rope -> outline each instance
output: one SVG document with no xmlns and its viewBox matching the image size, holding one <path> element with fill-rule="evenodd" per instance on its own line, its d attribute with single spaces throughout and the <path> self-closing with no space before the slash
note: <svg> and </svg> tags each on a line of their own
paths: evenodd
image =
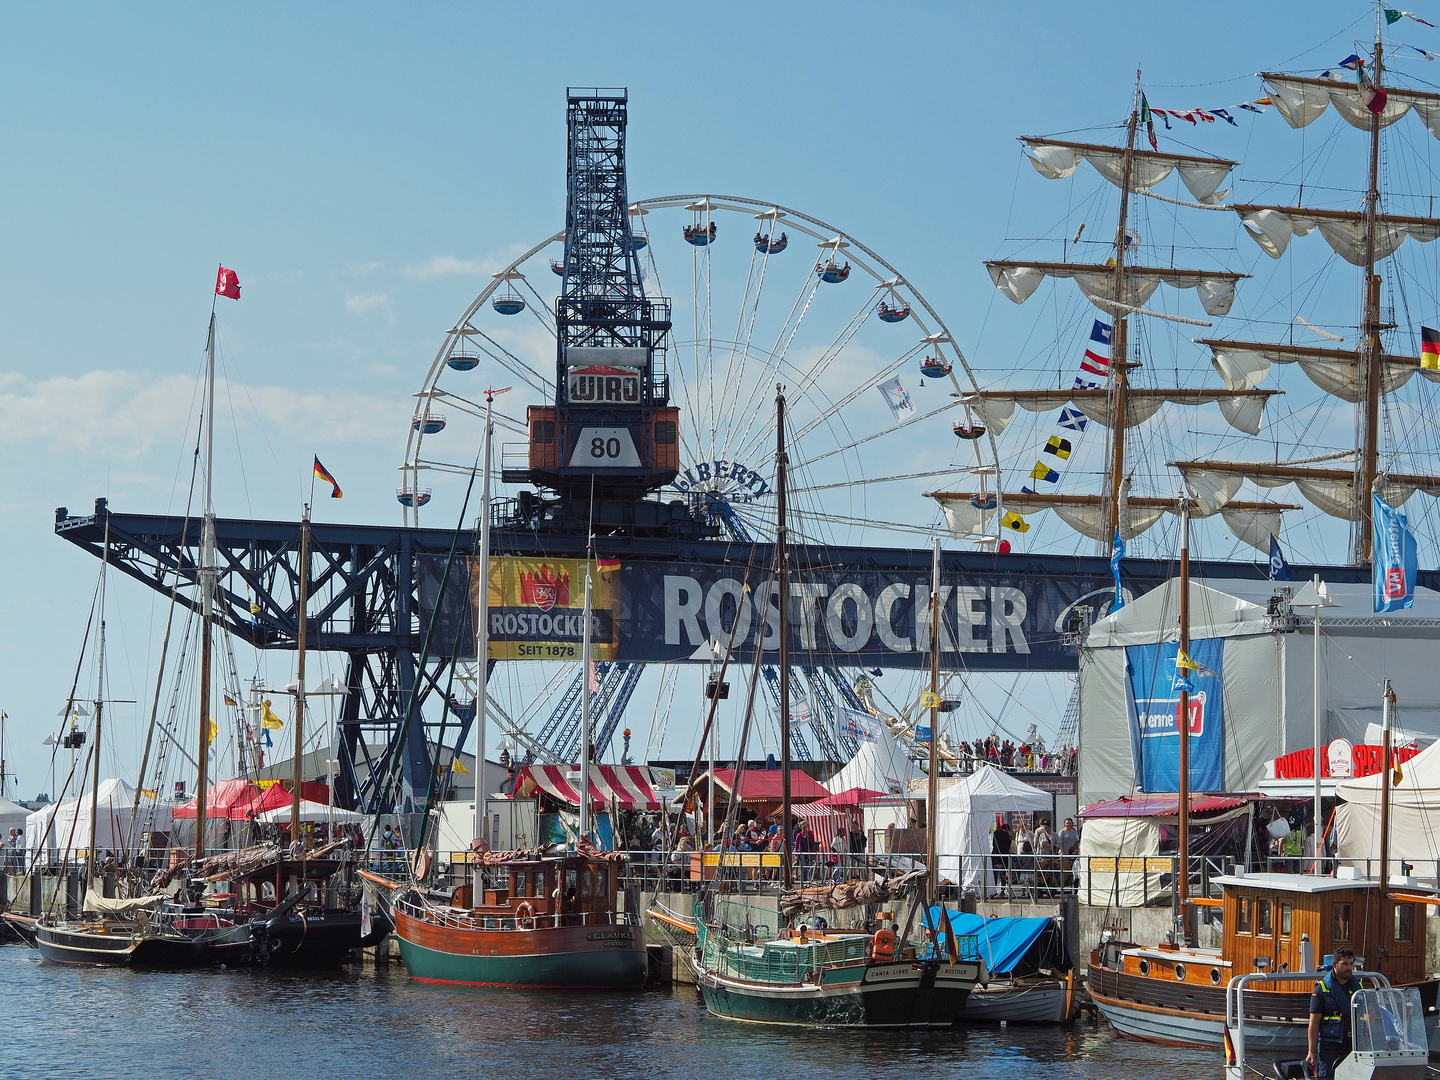
<svg viewBox="0 0 1440 1080">
<path fill-rule="evenodd" d="M 1212 322 L 1164 314 L 1134 306 L 1121 303 L 1117 301 L 1091 298 L 1093 303 L 1105 309 L 1138 314 L 1186 324 L 1207 327 L 1213 326 Z"/>
</svg>

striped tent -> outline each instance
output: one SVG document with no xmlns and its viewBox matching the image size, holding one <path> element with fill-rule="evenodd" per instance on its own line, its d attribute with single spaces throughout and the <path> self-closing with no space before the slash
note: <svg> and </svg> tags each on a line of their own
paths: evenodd
<svg viewBox="0 0 1440 1080">
<path fill-rule="evenodd" d="M 657 810 L 662 805 L 654 792 L 649 769 L 641 766 L 619 766 L 592 764 L 590 768 L 590 792 L 592 804 L 607 806 L 616 803 L 621 810 Z M 527 798 L 543 792 L 568 805 L 579 806 L 581 781 L 579 765 L 524 765 L 517 773 L 512 793 L 513 797 Z"/>
<path fill-rule="evenodd" d="M 793 816 L 808 823 L 817 840 L 820 852 L 828 853 L 832 851 L 832 845 L 838 831 L 848 829 L 849 817 L 845 811 L 823 806 L 816 803 L 792 805 L 791 811 Z"/>
</svg>

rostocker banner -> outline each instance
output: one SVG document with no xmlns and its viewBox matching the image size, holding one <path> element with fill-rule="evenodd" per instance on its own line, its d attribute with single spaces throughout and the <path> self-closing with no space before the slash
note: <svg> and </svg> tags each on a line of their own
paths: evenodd
<svg viewBox="0 0 1440 1080">
<path fill-rule="evenodd" d="M 1179 768 L 1178 719 L 1181 695 L 1176 683 L 1179 642 L 1126 647 L 1128 693 L 1136 771 L 1144 792 L 1178 792 Z M 1223 638 L 1192 640 L 1189 655 L 1197 667 L 1188 674 L 1194 688 L 1189 697 L 1189 774 L 1191 791 L 1223 791 L 1223 692 L 1222 688 Z"/>
<path fill-rule="evenodd" d="M 735 628 L 735 662 L 751 659 L 758 645 L 769 653 L 777 648 L 778 598 L 767 573 L 733 563 L 600 560 L 595 562 L 591 625 L 596 659 L 629 662 L 710 661 L 712 640 L 724 647 Z M 940 587 L 942 667 L 999 670 L 1074 670 L 1076 652 L 1060 638 L 1077 615 L 1090 620 L 1108 612 L 1116 594 L 1109 573 L 1058 573 L 1018 559 L 1014 567 L 948 574 Z M 836 564 L 819 569 L 797 569 L 790 583 L 791 655 L 795 663 L 919 668 L 927 666 L 930 645 L 929 566 L 863 567 Z M 488 627 L 491 659 L 565 659 L 579 658 L 582 632 L 584 560 L 492 556 L 489 577 Z M 453 575 L 433 654 L 446 655 L 454 626 L 471 623 L 477 599 L 466 574 Z M 433 603 L 443 558 L 420 558 L 422 621 Z M 1139 594 L 1160 583 L 1138 576 L 1126 578 L 1126 593 Z M 468 611 L 455 611 L 469 593 Z M 466 653 L 473 658 L 473 633 Z"/>
</svg>

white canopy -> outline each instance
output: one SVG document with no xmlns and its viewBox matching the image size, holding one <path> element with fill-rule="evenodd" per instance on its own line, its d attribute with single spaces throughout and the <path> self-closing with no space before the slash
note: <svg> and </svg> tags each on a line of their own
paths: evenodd
<svg viewBox="0 0 1440 1080">
<path fill-rule="evenodd" d="M 88 848 L 91 836 L 91 796 L 86 794 L 59 804 L 51 804 L 27 816 L 25 820 L 26 848 L 36 855 L 42 850 L 47 863 L 65 850 L 80 851 Z M 96 847 L 102 851 L 124 852 L 130 840 L 131 825 L 136 813 L 136 790 L 121 778 L 102 780 L 94 800 L 98 811 L 95 832 Z M 164 831 L 170 829 L 171 811 L 170 806 L 147 803 L 142 804 L 143 828 Z"/>
<path fill-rule="evenodd" d="M 0 838 L 8 837 L 8 831 L 12 828 L 23 828 L 31 811 L 26 808 L 0 796 Z"/>
<path fill-rule="evenodd" d="M 923 775 L 882 722 L 876 721 L 878 732 L 873 739 L 862 740 L 854 758 L 822 785 L 834 795 L 855 788 L 860 788 L 903 796 L 906 791 L 906 780 Z"/>
<path fill-rule="evenodd" d="M 1393 860 L 1391 873 L 1399 873 L 1398 860 L 1413 862 L 1418 873 L 1425 877 L 1435 875 L 1435 860 L 1440 859 L 1440 742 L 1435 742 L 1399 767 L 1403 776 L 1400 783 L 1392 786 L 1390 798 L 1390 855 Z M 1336 792 L 1344 802 L 1337 811 L 1335 824 L 1339 855 L 1343 859 L 1376 859 L 1380 850 L 1380 774 L 1336 782 Z M 1372 873 L 1378 873 L 1378 867 L 1372 867 Z"/>
<path fill-rule="evenodd" d="M 990 866 L 992 821 L 995 814 L 1016 811 L 1054 810 L 1053 794 L 1025 783 L 998 768 L 982 764 L 973 774 L 940 793 L 936 814 L 937 828 L 936 847 L 941 877 L 960 882 L 965 889 L 982 889 L 987 896 L 993 884 Z"/>
<path fill-rule="evenodd" d="M 300 818 L 303 823 L 323 823 L 329 821 L 348 824 L 356 823 L 365 819 L 365 814 L 308 800 L 303 800 L 300 805 Z M 258 821 L 269 824 L 287 824 L 291 819 L 292 808 L 288 804 L 260 813 L 257 817 Z"/>
</svg>

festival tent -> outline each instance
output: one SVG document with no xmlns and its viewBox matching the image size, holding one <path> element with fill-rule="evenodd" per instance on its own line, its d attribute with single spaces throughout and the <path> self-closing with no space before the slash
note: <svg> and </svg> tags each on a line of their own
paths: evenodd
<svg viewBox="0 0 1440 1080">
<path fill-rule="evenodd" d="M 1027 784 L 996 767 L 982 764 L 974 773 L 940 792 L 936 812 L 937 829 L 936 844 L 941 878 L 959 882 L 965 890 L 978 890 L 987 896 L 994 885 L 990 865 L 992 823 L 996 814 L 1018 811 L 1054 810 L 1054 794 Z"/>
<path fill-rule="evenodd" d="M 1436 860 L 1440 858 L 1440 742 L 1435 742 L 1400 766 L 1401 780 L 1390 787 L 1390 856 L 1394 873 L 1399 873 L 1398 860 L 1414 863 L 1416 875 L 1433 879 L 1436 875 Z M 1343 802 L 1337 810 L 1334 825 L 1340 858 L 1359 861 L 1378 858 L 1380 848 L 1380 778 L 1378 774 L 1336 782 L 1336 793 Z"/>
<path fill-rule="evenodd" d="M 654 792 L 649 770 L 642 766 L 591 764 L 589 771 L 591 803 L 606 806 L 617 804 L 620 810 L 657 810 L 662 805 Z M 581 780 L 579 765 L 526 765 L 517 770 L 511 797 L 526 798 L 544 792 L 564 804 L 579 807 Z"/>
<path fill-rule="evenodd" d="M 31 812 L 26 808 L 0 796 L 0 837 L 8 837 L 10 828 L 19 828 L 23 830 L 26 820 Z"/>
<path fill-rule="evenodd" d="M 233 779 L 219 782 L 210 786 L 207 791 L 206 808 L 207 819 L 243 817 L 243 813 L 235 813 L 239 808 L 250 805 L 260 793 L 260 789 L 247 779 Z M 172 816 L 177 819 L 194 819 L 197 815 L 197 799 L 172 808 Z"/>
<path fill-rule="evenodd" d="M 916 763 L 910 760 L 905 750 L 893 737 L 883 723 L 877 723 L 874 737 L 861 739 L 856 753 L 850 761 L 823 785 L 830 793 L 839 793 L 852 788 L 863 788 L 903 797 L 906 793 L 907 781 L 922 775 Z"/>
<path fill-rule="evenodd" d="M 58 852 L 66 849 L 79 850 L 89 847 L 91 831 L 91 796 L 85 796 L 45 807 L 26 817 L 26 847 L 37 854 L 43 849 L 47 863 L 54 860 Z M 97 849 L 122 852 L 132 840 L 138 844 L 139 837 L 129 835 L 136 810 L 136 790 L 123 780 L 114 778 L 102 781 L 95 797 L 98 813 L 95 831 Z M 146 830 L 165 831 L 171 826 L 171 807 L 147 803 L 143 806 L 144 820 L 140 827 Z"/>
<path fill-rule="evenodd" d="M 353 824 L 365 820 L 367 816 L 362 813 L 311 801 L 305 800 L 300 803 L 300 820 L 305 823 L 323 823 L 330 821 L 340 824 Z M 291 820 L 292 804 L 288 799 L 284 805 L 264 811 L 257 815 L 257 820 L 267 824 L 275 824 L 288 825 Z"/>
</svg>

